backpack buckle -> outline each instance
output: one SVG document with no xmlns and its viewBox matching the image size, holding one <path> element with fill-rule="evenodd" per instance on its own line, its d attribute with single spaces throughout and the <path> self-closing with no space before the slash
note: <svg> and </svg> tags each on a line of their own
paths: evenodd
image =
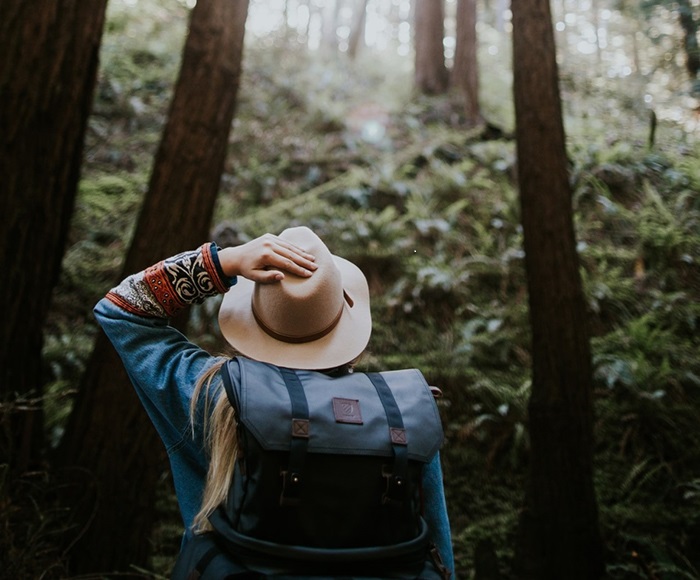
<svg viewBox="0 0 700 580">
<path fill-rule="evenodd" d="M 438 549 L 434 544 L 431 544 L 429 550 L 429 554 L 432 561 L 435 566 L 440 574 L 441 578 L 445 580 L 449 580 L 451 577 L 451 570 L 445 566 L 444 562 Z"/>
<path fill-rule="evenodd" d="M 385 464 L 382 469 L 382 476 L 385 480 L 385 490 L 382 496 L 382 505 L 400 506 L 404 502 L 406 495 L 406 487 L 407 483 L 405 477 L 393 473 L 390 466 Z"/>
<path fill-rule="evenodd" d="M 300 491 L 302 479 L 301 474 L 295 471 L 282 470 L 280 474 L 282 478 L 282 491 L 280 497 L 280 506 L 297 506 L 301 503 L 300 496 Z"/>
</svg>

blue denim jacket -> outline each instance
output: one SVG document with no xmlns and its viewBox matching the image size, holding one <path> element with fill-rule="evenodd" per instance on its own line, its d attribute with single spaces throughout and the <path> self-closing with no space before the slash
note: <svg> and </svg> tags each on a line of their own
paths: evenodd
<svg viewBox="0 0 700 580">
<path fill-rule="evenodd" d="M 98 303 L 94 310 L 95 317 L 118 352 L 140 399 L 167 449 L 177 497 L 186 532 L 185 538 L 190 537 L 193 520 L 199 509 L 207 472 L 207 457 L 201 423 L 192 424 L 190 420 L 190 405 L 197 378 L 219 359 L 191 342 L 167 322 L 170 316 L 185 306 L 226 291 L 235 280 L 227 280 L 219 266 L 216 248 L 213 244 L 206 244 L 197 250 L 180 254 L 127 278 Z M 425 519 L 428 523 L 433 541 L 437 546 L 447 567 L 454 570 L 454 562 L 439 454 L 424 470 Z M 197 412 L 203 417 L 203 405 Z"/>
</svg>

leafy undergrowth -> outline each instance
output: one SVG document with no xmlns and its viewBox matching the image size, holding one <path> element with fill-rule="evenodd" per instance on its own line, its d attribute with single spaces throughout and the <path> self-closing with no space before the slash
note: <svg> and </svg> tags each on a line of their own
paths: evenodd
<svg viewBox="0 0 700 580">
<path fill-rule="evenodd" d="M 471 577 L 476 551 L 488 550 L 508 578 L 529 451 L 527 428 L 530 365 L 527 302 L 511 127 L 504 118 L 492 118 L 493 127 L 469 132 L 460 127 L 459 106 L 450 98 L 418 99 L 409 95 L 409 78 L 387 74 L 387 63 L 324 62 L 269 46 L 249 51 L 213 235 L 223 245 L 302 223 L 315 229 L 335 252 L 355 261 L 367 275 L 373 296 L 374 335 L 362 364 L 366 368 L 418 367 L 445 393 L 440 402 L 447 438 L 442 452 L 459 577 Z M 697 144 L 674 145 L 671 138 L 650 152 L 644 140 L 645 123 L 630 106 L 619 130 L 611 116 L 605 137 L 569 135 L 580 257 L 592 328 L 596 397 L 596 479 L 602 532 L 609 552 L 608 573 L 611 578 L 693 578 L 700 572 L 700 431 L 697 426 L 700 397 L 700 265 L 700 154 Z M 176 66 L 167 42 L 112 53 L 103 68 L 72 234 L 47 334 L 45 354 L 50 381 L 46 409 L 51 441 L 56 443 L 94 336 L 89 307 L 115 282 L 145 186 Z M 165 477 L 161 497 L 162 525 L 154 532 L 152 574 L 167 576 L 181 533 L 171 490 Z M 193 310 L 192 337 L 218 350 L 214 307 L 206 305 Z"/>
</svg>

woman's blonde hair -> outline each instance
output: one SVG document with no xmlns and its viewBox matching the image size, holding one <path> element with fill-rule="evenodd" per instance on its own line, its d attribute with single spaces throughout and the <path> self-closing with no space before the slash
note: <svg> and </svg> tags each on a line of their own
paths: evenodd
<svg viewBox="0 0 700 580">
<path fill-rule="evenodd" d="M 200 377 L 196 384 L 190 407 L 190 419 L 194 436 L 194 426 L 197 419 L 200 398 L 204 398 L 202 425 L 205 447 L 209 452 L 209 466 L 200 509 L 194 519 L 194 533 L 202 533 L 212 529 L 208 518 L 218 506 L 226 500 L 230 485 L 237 454 L 236 422 L 233 408 L 226 395 L 221 379 L 216 380 L 219 372 L 229 358 L 221 358 Z"/>
<path fill-rule="evenodd" d="M 190 407 L 190 420 L 194 437 L 195 425 L 198 419 L 199 400 L 204 397 L 202 425 L 205 447 L 209 453 L 209 466 L 200 509 L 194 519 L 193 526 L 194 533 L 202 533 L 212 529 L 208 518 L 227 498 L 232 479 L 238 448 L 235 414 L 226 394 L 219 372 L 223 366 L 230 358 L 222 357 L 201 375 L 195 386 Z M 337 368 L 320 371 L 330 375 L 343 374 L 351 371 L 362 355 L 354 360 Z"/>
</svg>

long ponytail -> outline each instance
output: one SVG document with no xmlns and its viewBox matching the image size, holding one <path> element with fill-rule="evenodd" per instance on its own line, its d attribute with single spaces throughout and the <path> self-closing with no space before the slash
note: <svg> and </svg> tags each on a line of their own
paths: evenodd
<svg viewBox="0 0 700 580">
<path fill-rule="evenodd" d="M 209 466 L 200 509 L 194 519 L 194 532 L 201 533 L 211 530 L 208 518 L 218 506 L 226 500 L 230 485 L 237 454 L 236 422 L 233 409 L 226 396 L 221 380 L 218 376 L 219 371 L 228 359 L 222 358 L 209 368 L 197 381 L 190 406 L 190 419 L 194 433 L 194 429 L 200 398 L 204 397 L 203 429 L 205 446 L 209 453 Z"/>
</svg>

